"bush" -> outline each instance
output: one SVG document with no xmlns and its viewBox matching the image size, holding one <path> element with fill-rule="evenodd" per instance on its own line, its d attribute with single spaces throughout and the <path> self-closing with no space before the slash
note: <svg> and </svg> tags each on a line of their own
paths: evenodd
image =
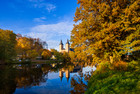
<svg viewBox="0 0 140 94">
<path fill-rule="evenodd" d="M 103 72 L 95 71 L 88 84 L 88 91 L 87 89 L 86 94 L 139 94 L 140 90 L 140 72 L 139 70 L 140 68 L 138 64 L 140 63 L 137 63 L 133 61 L 134 62 L 127 63 L 129 64 L 128 67 L 129 68 L 127 71 L 121 70 L 113 70 L 107 69 L 106 72 Z M 138 67 L 136 68 L 135 68 L 136 65 Z M 134 64 L 135 66 L 133 66 Z M 133 67 L 131 67 L 132 65 Z"/>
</svg>

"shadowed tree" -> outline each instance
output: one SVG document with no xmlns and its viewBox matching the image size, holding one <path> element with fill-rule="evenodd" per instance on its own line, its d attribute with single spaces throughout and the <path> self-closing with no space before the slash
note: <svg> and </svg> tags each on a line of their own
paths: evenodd
<svg viewBox="0 0 140 94">
<path fill-rule="evenodd" d="M 12 33 L 14 32 L 9 30 L 4 30 L 0 29 L 0 61 L 2 61 L 3 62 L 13 58 L 16 56 L 15 48 L 16 44 L 16 34 Z"/>
</svg>

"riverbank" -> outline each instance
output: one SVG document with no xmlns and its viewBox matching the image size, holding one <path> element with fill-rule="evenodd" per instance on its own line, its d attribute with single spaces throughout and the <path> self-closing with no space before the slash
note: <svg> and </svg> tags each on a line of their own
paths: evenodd
<svg viewBox="0 0 140 94">
<path fill-rule="evenodd" d="M 126 70 L 113 70 L 107 69 L 101 72 L 102 71 L 95 71 L 90 79 L 88 83 L 88 88 L 86 92 L 84 93 L 87 94 L 139 94 L 140 90 L 140 61 L 131 61 L 133 62 L 129 62 L 128 69 Z"/>
</svg>

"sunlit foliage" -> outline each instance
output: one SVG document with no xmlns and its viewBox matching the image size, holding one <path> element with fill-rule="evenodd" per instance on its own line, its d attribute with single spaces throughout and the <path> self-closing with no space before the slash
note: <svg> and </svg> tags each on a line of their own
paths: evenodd
<svg viewBox="0 0 140 94">
<path fill-rule="evenodd" d="M 76 53 L 77 58 L 79 58 L 86 61 L 87 60 L 87 56 L 92 55 L 93 59 L 93 64 L 98 63 L 105 61 L 109 61 L 111 63 L 121 60 L 121 56 L 126 54 L 129 53 L 140 50 L 140 3 L 139 5 L 140 0 L 78 0 L 78 4 L 80 4 L 80 7 L 76 9 L 75 18 L 74 16 L 74 21 L 77 22 L 74 26 L 74 27 L 71 33 L 71 38 L 72 46 L 75 50 L 75 55 Z"/>
<path fill-rule="evenodd" d="M 51 59 L 52 56 L 51 51 L 50 51 L 46 49 L 44 49 L 41 55 L 42 55 L 43 59 L 47 59 L 47 60 Z"/>
<path fill-rule="evenodd" d="M 16 49 L 17 53 L 17 54 L 22 55 L 22 59 L 30 58 L 31 59 L 38 57 L 36 56 L 41 56 L 41 54 L 44 48 L 44 45 L 45 43 L 39 39 L 27 37 L 24 37 L 20 36 L 22 37 L 17 37 L 17 47 L 16 45 L 17 51 Z"/>
</svg>

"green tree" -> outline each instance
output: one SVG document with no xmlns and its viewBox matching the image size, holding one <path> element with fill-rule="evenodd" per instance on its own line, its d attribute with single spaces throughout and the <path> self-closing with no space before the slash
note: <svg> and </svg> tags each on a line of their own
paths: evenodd
<svg viewBox="0 0 140 94">
<path fill-rule="evenodd" d="M 64 62 L 70 62 L 70 57 L 68 53 L 66 52 L 61 53 L 54 49 L 51 49 L 52 55 L 54 55 L 58 61 L 59 60 L 60 60 Z"/>
<path fill-rule="evenodd" d="M 47 59 L 47 60 L 51 59 L 52 54 L 50 53 L 52 52 L 46 49 L 44 49 L 41 55 L 42 55 L 43 59 Z"/>
<path fill-rule="evenodd" d="M 53 54 L 55 56 L 57 60 L 61 60 L 64 61 L 64 59 L 63 54 L 54 49 L 51 49 L 52 56 Z"/>
<path fill-rule="evenodd" d="M 4 62 L 15 57 L 16 55 L 15 49 L 16 43 L 16 34 L 12 33 L 14 32 L 9 30 L 4 30 L 0 29 L 0 61 Z"/>
<path fill-rule="evenodd" d="M 80 7 L 76 9 L 76 11 L 74 19 L 75 22 L 78 22 L 78 24 L 75 24 L 73 29 L 71 33 L 71 38 L 72 46 L 75 50 L 75 55 L 76 53 L 77 57 L 83 60 L 87 60 L 87 56 L 92 55 L 93 59 L 93 64 L 98 63 L 105 61 L 110 61 L 108 62 L 113 63 L 115 61 L 119 61 L 121 58 L 121 56 L 127 54 L 128 52 L 132 52 L 140 50 L 140 3 L 139 5 L 140 0 L 78 0 L 78 4 L 80 4 Z"/>
</svg>

